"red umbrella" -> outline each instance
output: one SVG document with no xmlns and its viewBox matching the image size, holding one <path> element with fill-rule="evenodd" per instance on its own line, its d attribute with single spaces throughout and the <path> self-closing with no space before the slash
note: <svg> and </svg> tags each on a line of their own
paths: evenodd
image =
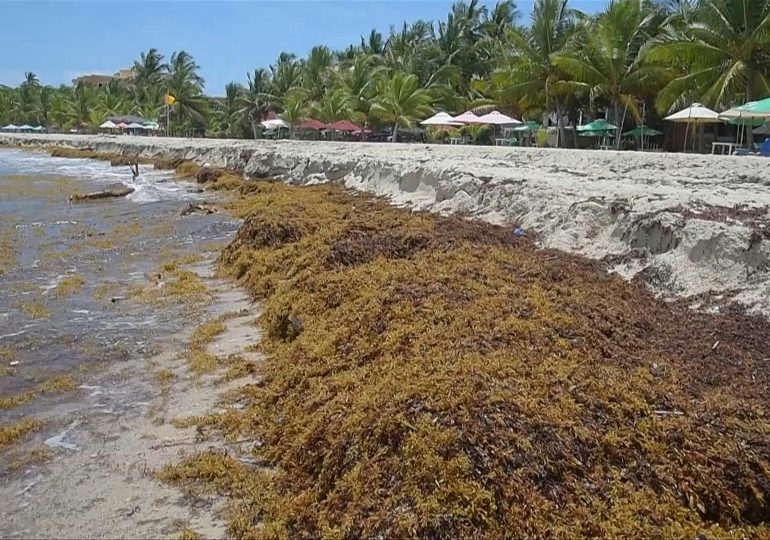
<svg viewBox="0 0 770 540">
<path fill-rule="evenodd" d="M 326 129 L 328 126 L 322 122 L 316 119 L 308 118 L 301 123 L 296 127 L 299 129 L 308 129 L 319 130 Z"/>
<path fill-rule="evenodd" d="M 340 120 L 329 125 L 328 127 L 335 130 L 339 131 L 348 132 L 360 132 L 362 128 L 359 126 L 347 120 Z"/>
</svg>

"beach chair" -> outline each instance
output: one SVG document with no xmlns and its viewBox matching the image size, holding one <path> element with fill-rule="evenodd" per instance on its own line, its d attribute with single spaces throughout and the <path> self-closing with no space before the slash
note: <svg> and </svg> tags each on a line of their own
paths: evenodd
<svg viewBox="0 0 770 540">
<path fill-rule="evenodd" d="M 762 156 L 766 157 L 770 157 L 770 138 L 768 138 L 760 145 L 759 150 L 759 154 Z"/>
</svg>

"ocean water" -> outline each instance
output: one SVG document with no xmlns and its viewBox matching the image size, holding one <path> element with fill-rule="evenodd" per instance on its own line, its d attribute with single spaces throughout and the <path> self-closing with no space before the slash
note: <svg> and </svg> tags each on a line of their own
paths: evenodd
<svg viewBox="0 0 770 540">
<path fill-rule="evenodd" d="M 111 167 L 107 162 L 53 157 L 27 151 L 0 149 L 0 370 L 18 361 L 0 380 L 0 395 L 9 395 L 31 387 L 50 376 L 98 362 L 116 362 L 157 351 L 185 322 L 184 306 L 161 308 L 126 297 L 130 288 L 147 282 L 163 262 L 225 244 L 239 224 L 224 213 L 180 215 L 182 208 L 205 197 L 194 183 L 177 181 L 171 173 L 142 166 L 135 182 L 128 167 Z M 99 190 L 118 181 L 136 188 L 128 197 L 70 204 L 69 195 Z M 65 295 L 58 286 L 63 281 L 82 280 L 82 288 Z"/>
</svg>

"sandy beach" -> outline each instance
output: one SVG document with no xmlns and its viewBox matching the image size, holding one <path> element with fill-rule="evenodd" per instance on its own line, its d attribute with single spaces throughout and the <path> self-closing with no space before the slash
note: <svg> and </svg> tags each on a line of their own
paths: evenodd
<svg viewBox="0 0 770 540">
<path fill-rule="evenodd" d="M 340 180 L 350 188 L 388 197 L 394 204 L 446 214 L 459 213 L 491 223 L 520 226 L 526 233 L 535 234 L 541 245 L 605 261 L 610 269 L 629 279 L 638 278 L 668 298 L 693 297 L 693 306 L 715 309 L 735 301 L 757 313 L 770 314 L 770 248 L 768 242 L 770 187 L 767 158 L 685 154 L 406 144 L 371 144 L 301 141 L 261 141 L 53 135 L 0 135 L 0 144 L 31 146 L 60 146 L 147 157 L 170 156 L 240 171 L 249 178 L 276 178 L 298 185 Z"/>
<path fill-rule="evenodd" d="M 709 156 L 651 156 L 656 180 L 646 184 L 638 175 L 647 155 L 631 155 L 632 169 L 622 154 L 484 149 L 472 157 L 469 149 L 411 146 L 280 143 L 259 144 L 174 140 L 48 137 L 23 140 L 28 151 L 52 146 L 85 150 L 61 157 L 9 150 L 47 182 L 66 171 L 78 171 L 85 186 L 109 185 L 126 173 L 121 155 L 145 158 L 142 183 L 123 201 L 88 203 L 103 233 L 50 232 L 52 242 L 74 244 L 41 273 L 75 265 L 90 286 L 79 296 L 45 299 L 39 309 L 15 315 L 33 340 L 2 336 L 22 351 L 35 346 L 45 319 L 27 322 L 45 307 L 56 327 L 85 310 L 73 303 L 104 278 L 102 261 L 115 260 L 127 295 L 104 300 L 96 321 L 112 324 L 118 316 L 150 321 L 156 331 L 127 333 L 137 350 L 123 358 L 106 348 L 103 368 L 78 376 L 78 386 L 56 398 L 45 395 L 20 408 L 6 398 L 3 428 L 38 422 L 11 446 L 2 489 L 4 537 L 282 537 L 324 532 L 353 536 L 458 536 L 532 531 L 613 536 L 737 531 L 761 535 L 764 530 L 767 390 L 767 320 L 734 310 L 731 300 L 762 295 L 765 267 L 766 190 L 759 160 L 732 161 L 742 178 L 715 179 Z M 84 221 L 83 207 L 60 205 L 71 184 L 39 193 L 6 172 L 7 191 L 43 196 L 68 219 Z M 204 190 L 224 189 L 223 208 L 188 216 L 182 197 L 206 197 Z M 734 185 L 744 200 L 707 195 Z M 703 277 L 702 291 L 671 286 Z M 204 249 L 200 235 L 216 235 L 220 246 Z M 79 341 L 56 335 L 54 341 L 74 351 Z M 158 252 L 176 255 L 174 261 L 147 263 Z M 24 257 L 6 264 L 21 279 Z M 574 161 L 548 170 L 546 160 Z M 119 341 L 108 330 L 104 344 Z M 681 168 L 666 172 L 666 159 Z M 153 310 L 133 312 L 143 302 Z"/>
</svg>

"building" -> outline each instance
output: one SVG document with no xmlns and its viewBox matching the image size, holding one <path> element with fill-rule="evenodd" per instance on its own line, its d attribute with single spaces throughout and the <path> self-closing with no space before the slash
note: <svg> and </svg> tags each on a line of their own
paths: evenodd
<svg viewBox="0 0 770 540">
<path fill-rule="evenodd" d="M 115 80 L 123 86 L 128 86 L 133 83 L 135 72 L 133 68 L 122 68 L 112 76 L 108 75 L 96 74 L 82 75 L 72 80 L 74 86 L 79 83 L 82 83 L 100 88 L 107 85 L 112 81 Z"/>
<path fill-rule="evenodd" d="M 89 75 L 83 75 L 76 78 L 72 80 L 73 85 L 76 85 L 80 83 L 93 86 L 100 88 L 110 83 L 113 79 L 113 77 L 108 75 L 91 74 Z"/>
<path fill-rule="evenodd" d="M 124 85 L 128 85 L 132 83 L 135 76 L 135 71 L 133 67 L 129 68 L 123 68 L 115 73 L 114 77 L 120 84 Z"/>
</svg>

